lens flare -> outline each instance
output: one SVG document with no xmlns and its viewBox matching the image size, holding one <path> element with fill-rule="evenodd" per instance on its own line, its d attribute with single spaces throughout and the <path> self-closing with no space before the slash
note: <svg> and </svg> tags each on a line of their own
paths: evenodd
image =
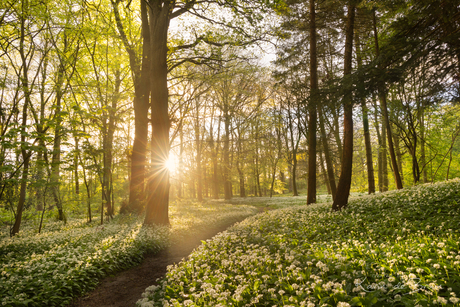
<svg viewBox="0 0 460 307">
<path fill-rule="evenodd" d="M 165 163 L 165 167 L 170 171 L 168 172 L 172 173 L 174 172 L 176 168 L 176 164 L 173 158 L 173 157 L 170 156 L 166 162 Z"/>
</svg>

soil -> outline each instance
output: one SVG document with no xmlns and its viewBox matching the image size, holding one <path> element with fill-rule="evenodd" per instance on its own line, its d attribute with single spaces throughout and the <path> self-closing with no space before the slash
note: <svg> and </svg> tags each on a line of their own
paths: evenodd
<svg viewBox="0 0 460 307">
<path fill-rule="evenodd" d="M 164 276 L 167 270 L 167 266 L 178 263 L 189 255 L 194 249 L 200 245 L 202 241 L 209 239 L 235 223 L 229 223 L 221 227 L 197 232 L 184 237 L 183 241 L 155 254 L 147 254 L 141 264 L 130 269 L 117 273 L 116 275 L 107 277 L 101 280 L 97 288 L 83 296 L 75 299 L 69 307 L 118 307 L 135 306 L 135 303 L 140 299 L 142 294 L 147 287 L 157 284 L 156 280 Z M 260 211 L 264 211 L 268 208 L 259 208 Z"/>
</svg>

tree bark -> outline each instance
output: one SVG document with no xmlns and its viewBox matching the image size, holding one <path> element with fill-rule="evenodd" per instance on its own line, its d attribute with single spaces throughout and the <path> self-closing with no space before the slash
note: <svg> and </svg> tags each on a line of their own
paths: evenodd
<svg viewBox="0 0 460 307">
<path fill-rule="evenodd" d="M 223 101 L 223 108 L 224 126 L 225 132 L 223 142 L 223 167 L 224 189 L 224 197 L 227 201 L 232 198 L 231 192 L 230 173 L 230 153 L 229 149 L 230 143 L 230 121 L 229 106 L 227 101 Z"/>
<path fill-rule="evenodd" d="M 332 192 L 328 177 L 326 168 L 325 168 L 324 164 L 324 160 L 322 156 L 322 152 L 320 151 L 319 156 L 320 158 L 320 162 L 321 170 L 323 174 L 325 184 L 327 189 L 327 193 L 332 195 Z"/>
<path fill-rule="evenodd" d="M 134 91 L 134 100 L 133 100 L 135 132 L 131 157 L 131 167 L 129 201 L 127 210 L 140 213 L 143 209 L 145 204 L 145 189 L 146 157 L 148 134 L 148 111 L 150 107 L 150 93 L 151 45 L 150 31 L 148 19 L 148 13 L 146 1 L 141 1 L 141 12 L 142 34 L 143 43 L 142 50 L 142 57 L 138 56 L 136 52 L 136 48 L 130 44 L 124 30 L 118 8 L 119 0 L 111 1 L 116 21 L 117 28 L 122 41 L 129 56 L 130 68 L 133 75 Z"/>
<path fill-rule="evenodd" d="M 212 157 L 213 165 L 213 198 L 215 199 L 219 199 L 219 181 L 220 183 L 218 172 L 219 174 L 218 167 L 218 152 L 219 148 L 215 141 L 213 147 Z M 220 127 L 218 130 L 218 136 L 217 143 L 219 142 L 220 136 Z"/>
<path fill-rule="evenodd" d="M 425 139 L 425 115 L 423 102 L 420 107 L 419 117 L 420 129 L 420 152 L 421 156 L 420 159 L 420 163 L 422 167 L 422 173 L 423 183 L 427 183 L 428 181 L 427 166 L 426 160 Z"/>
<path fill-rule="evenodd" d="M 244 161 L 242 161 L 243 154 L 242 149 L 243 145 L 242 144 L 242 138 L 241 133 L 242 133 L 238 125 L 238 144 L 238 149 L 237 164 L 237 168 L 239 176 L 240 197 L 246 197 L 245 186 L 245 180 L 243 168 L 244 166 Z"/>
<path fill-rule="evenodd" d="M 22 76 L 19 76 L 20 82 L 21 83 L 24 96 L 24 103 L 22 113 L 21 136 L 20 135 L 21 143 L 21 151 L 23 162 L 23 168 L 18 203 L 16 211 L 15 222 L 11 232 L 11 236 L 15 235 L 19 232 L 22 219 L 22 215 L 25 202 L 29 169 L 29 163 L 31 154 L 27 150 L 26 136 L 27 132 L 27 121 L 28 107 L 31 103 L 31 90 L 29 87 L 29 81 L 28 77 L 29 65 L 27 62 L 26 53 L 24 48 L 26 24 L 26 11 L 25 13 L 27 3 L 22 2 L 20 18 L 20 45 L 19 49 L 22 65 Z"/>
<path fill-rule="evenodd" d="M 195 101 L 196 114 L 195 129 L 195 134 L 196 156 L 196 167 L 197 189 L 197 200 L 201 202 L 202 200 L 203 202 L 203 182 L 202 177 L 201 146 L 200 134 L 199 111 L 199 98 L 196 98 Z"/>
<path fill-rule="evenodd" d="M 169 155 L 169 135 L 170 123 L 168 111 L 168 95 L 167 76 L 168 72 L 167 61 L 167 38 L 170 19 L 170 15 L 172 11 L 173 2 L 164 2 L 163 6 L 159 5 L 158 1 L 150 0 L 148 6 L 150 33 L 151 40 L 150 45 L 151 68 L 150 72 L 151 104 L 151 123 L 152 127 L 151 160 L 151 164 L 148 185 L 149 186 L 146 207 L 145 225 L 169 225 L 168 204 L 169 206 L 169 172 L 165 165 Z"/>
<path fill-rule="evenodd" d="M 383 118 L 382 120 L 382 124 L 381 129 L 382 137 L 381 142 L 382 140 L 382 148 L 381 152 L 382 160 L 382 191 L 384 192 L 388 191 L 389 187 L 388 170 L 388 158 L 387 135 L 387 131 L 383 122 L 384 120 Z"/>
<path fill-rule="evenodd" d="M 353 121 L 352 117 L 353 103 L 351 88 L 346 91 L 346 92 L 343 98 L 344 112 L 344 122 L 343 131 L 344 135 L 343 139 L 343 154 L 341 172 L 337 188 L 337 193 L 333 203 L 332 208 L 335 211 L 345 208 L 348 202 L 348 198 L 350 193 L 352 171 L 353 149 Z M 355 6 L 351 1 L 347 6 L 348 12 L 345 36 L 346 36 L 345 46 L 344 67 L 344 76 L 346 77 L 351 74 L 352 68 L 353 33 L 355 14 Z"/>
<path fill-rule="evenodd" d="M 325 158 L 327 174 L 328 187 L 330 188 L 331 194 L 333 199 L 335 199 L 337 191 L 337 189 L 335 181 L 335 176 L 332 162 L 331 160 L 329 146 L 326 132 L 324 124 L 324 119 L 321 106 L 318 109 L 320 123 L 321 139 L 323 147 L 323 150 Z"/>
<path fill-rule="evenodd" d="M 310 92 L 309 115 L 308 129 L 309 135 L 308 152 L 309 156 L 308 167 L 308 176 L 307 199 L 307 204 L 316 203 L 316 172 L 317 174 L 316 147 L 317 109 L 318 99 L 319 101 L 318 88 L 317 66 L 316 29 L 316 23 L 315 0 L 310 0 Z"/>
<path fill-rule="evenodd" d="M 362 98 L 361 101 L 362 117 L 363 121 L 363 129 L 365 145 L 366 157 L 367 174 L 368 186 L 368 193 L 370 194 L 375 193 L 375 186 L 374 171 L 372 157 L 372 149 L 371 145 L 369 128 L 368 111 L 366 104 L 365 98 Z M 356 31 L 356 48 L 357 60 L 358 68 L 361 68 L 363 63 L 361 52 L 360 37 L 358 31 Z"/>
</svg>

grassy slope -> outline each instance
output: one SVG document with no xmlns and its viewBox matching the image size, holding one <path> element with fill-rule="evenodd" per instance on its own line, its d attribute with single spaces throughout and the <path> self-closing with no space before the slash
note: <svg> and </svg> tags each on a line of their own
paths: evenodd
<svg viewBox="0 0 460 307">
<path fill-rule="evenodd" d="M 149 287 L 144 294 L 145 298 L 137 303 L 141 306 L 339 306 L 459 306 L 460 286 L 460 229 L 460 179 L 444 183 L 419 186 L 410 189 L 356 198 L 351 201 L 348 209 L 337 213 L 330 212 L 331 204 L 321 204 L 310 206 L 296 206 L 264 213 L 248 219 L 214 238 L 192 254 L 189 260 L 171 269 L 161 285 Z"/>
</svg>

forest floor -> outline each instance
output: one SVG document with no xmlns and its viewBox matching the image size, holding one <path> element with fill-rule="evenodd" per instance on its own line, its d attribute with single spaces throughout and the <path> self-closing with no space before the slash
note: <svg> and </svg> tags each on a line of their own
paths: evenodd
<svg viewBox="0 0 460 307">
<path fill-rule="evenodd" d="M 156 280 L 164 276 L 167 270 L 167 266 L 178 263 L 187 256 L 204 241 L 209 239 L 233 225 L 235 223 L 229 223 L 217 228 L 211 228 L 204 231 L 198 231 L 184 236 L 182 241 L 171 245 L 169 248 L 154 254 L 147 254 L 141 264 L 112 276 L 109 276 L 101 280 L 97 288 L 83 296 L 75 299 L 68 307 L 120 307 L 135 306 L 136 302 L 142 298 L 142 294 L 147 287 L 157 284 Z M 259 211 L 262 212 L 272 208 L 268 208 L 258 207 Z"/>
</svg>

